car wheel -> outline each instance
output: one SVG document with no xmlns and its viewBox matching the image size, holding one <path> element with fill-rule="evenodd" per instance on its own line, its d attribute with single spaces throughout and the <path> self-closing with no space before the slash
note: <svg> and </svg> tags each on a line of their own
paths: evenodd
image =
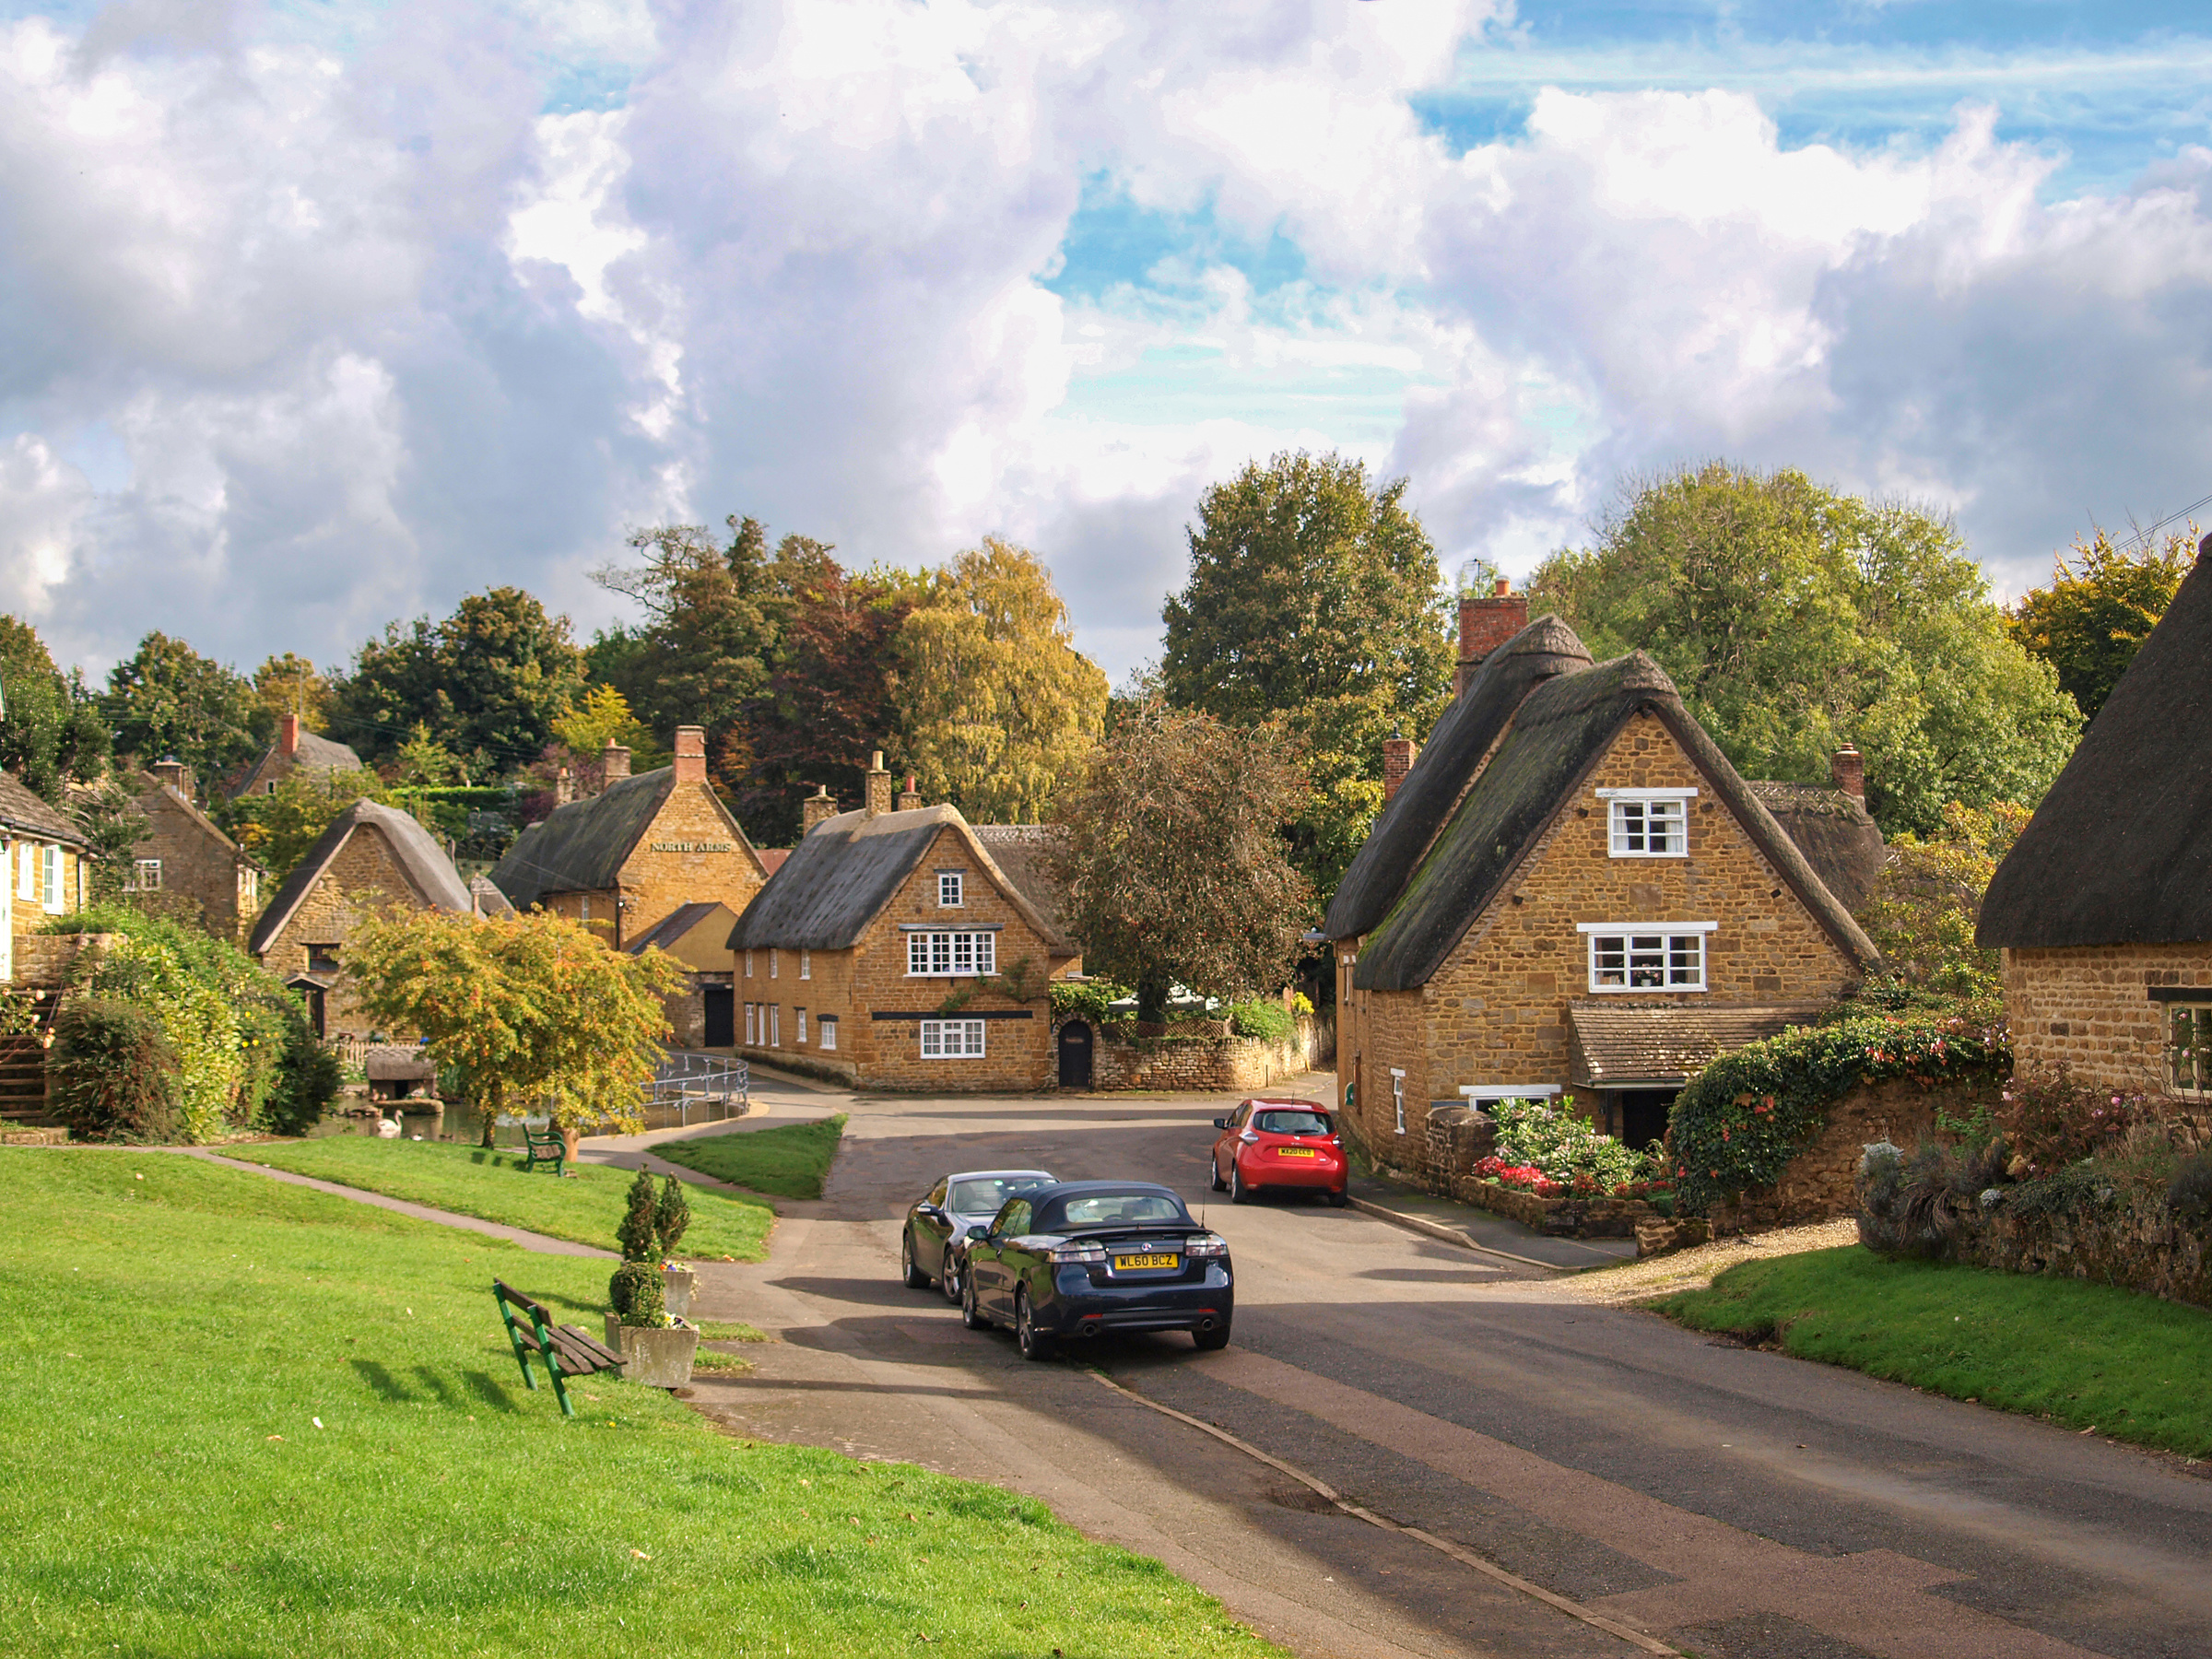
<svg viewBox="0 0 2212 1659">
<path fill-rule="evenodd" d="M 1241 1173 L 1241 1165 L 1232 1159 L 1230 1166 L 1229 1187 L 1232 1204 L 1241 1205 L 1250 1202 L 1253 1195 L 1252 1190 L 1245 1182 Z"/>
<path fill-rule="evenodd" d="M 949 1247 L 945 1253 L 939 1277 L 939 1287 L 947 1300 L 956 1304 L 961 1303 L 963 1276 L 959 1269 L 958 1260 Z"/>
<path fill-rule="evenodd" d="M 900 1270 L 903 1282 L 908 1288 L 926 1288 L 931 1282 L 929 1276 L 920 1270 L 914 1258 L 912 1236 L 910 1228 L 901 1228 Z"/>
<path fill-rule="evenodd" d="M 1020 1352 L 1025 1359 L 1033 1361 L 1042 1361 L 1053 1358 L 1053 1345 L 1052 1337 L 1035 1327 L 1027 1289 L 1018 1289 L 1016 1302 L 1016 1337 Z"/>
<path fill-rule="evenodd" d="M 980 1331 L 993 1329 L 992 1322 L 982 1311 L 977 1302 L 972 1274 L 965 1272 L 961 1275 L 961 1310 L 963 1324 L 969 1329 Z"/>
<path fill-rule="evenodd" d="M 1345 1190 L 1340 1189 L 1328 1192 L 1325 1195 L 1327 1204 L 1332 1207 L 1343 1208 L 1348 1204 L 1348 1193 Z"/>
<path fill-rule="evenodd" d="M 1211 1178 L 1211 1189 L 1217 1193 L 1229 1190 L 1229 1183 L 1220 1175 L 1218 1159 L 1208 1160 Z"/>
<path fill-rule="evenodd" d="M 1209 1331 L 1194 1331 L 1193 1335 L 1195 1347 L 1201 1351 L 1216 1351 L 1226 1347 L 1230 1338 L 1230 1322 L 1225 1319 Z"/>
</svg>

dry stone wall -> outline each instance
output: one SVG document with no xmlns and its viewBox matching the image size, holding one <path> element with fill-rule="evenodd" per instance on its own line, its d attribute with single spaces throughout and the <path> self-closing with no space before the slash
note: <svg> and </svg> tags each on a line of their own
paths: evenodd
<svg viewBox="0 0 2212 1659">
<path fill-rule="evenodd" d="M 1311 1071 L 1314 1036 L 1312 1020 L 1300 1019 L 1294 1039 L 1281 1043 L 1226 1034 L 1197 1036 L 1134 1036 L 1110 1024 L 1095 1030 L 1093 1089 L 1218 1093 L 1262 1090 Z"/>
<path fill-rule="evenodd" d="M 1886 1141 L 1908 1150 L 1933 1135 L 1938 1111 L 1964 1119 L 1979 1106 L 1994 1106 L 1990 1088 L 1926 1088 L 1907 1079 L 1891 1079 L 1853 1090 L 1830 1105 L 1823 1126 L 1789 1163 L 1774 1187 L 1744 1194 L 1734 1203 L 1712 1206 L 1708 1217 L 1713 1234 L 1719 1236 L 1851 1216 L 1857 1206 L 1856 1185 L 1865 1147 Z"/>
</svg>

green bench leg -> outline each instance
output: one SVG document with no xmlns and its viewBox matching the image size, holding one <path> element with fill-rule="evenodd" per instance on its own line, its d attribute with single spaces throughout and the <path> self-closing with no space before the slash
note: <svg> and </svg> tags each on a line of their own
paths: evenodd
<svg viewBox="0 0 2212 1659">
<path fill-rule="evenodd" d="M 536 1386 L 529 1363 L 526 1350 L 521 1342 L 515 1322 L 506 1302 L 494 1293 L 527 1390 L 535 1391 Z"/>
<path fill-rule="evenodd" d="M 559 1366 L 556 1349 L 550 1331 L 541 1323 L 535 1326 L 542 1346 L 541 1356 L 564 1417 L 573 1418 L 576 1413 L 568 1394 Z"/>
</svg>

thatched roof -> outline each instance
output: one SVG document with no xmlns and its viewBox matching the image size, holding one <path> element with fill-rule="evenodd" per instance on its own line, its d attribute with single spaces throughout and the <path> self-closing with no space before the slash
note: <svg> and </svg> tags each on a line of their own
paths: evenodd
<svg viewBox="0 0 2212 1659">
<path fill-rule="evenodd" d="M 2193 570 L 2088 727 L 2074 754 L 1992 879 L 1980 911 L 1977 942 L 1984 947 L 2041 947 L 2212 941 L 2212 562 L 2207 536 Z"/>
<path fill-rule="evenodd" d="M 412 816 L 394 808 L 366 799 L 356 801 L 335 818 L 306 856 L 287 877 L 254 926 L 247 948 L 256 956 L 269 948 L 317 882 L 356 832 L 365 827 L 381 831 L 420 904 L 445 911 L 470 914 L 474 907 L 470 890 L 435 839 Z"/>
<path fill-rule="evenodd" d="M 1547 615 L 1527 626 L 1487 657 L 1463 693 L 1451 704 L 1344 876 L 1328 908 L 1322 930 L 1331 939 L 1351 938 L 1371 931 L 1389 913 L 1482 761 L 1532 689 L 1548 678 L 1591 665 L 1588 650 L 1559 618 Z"/>
<path fill-rule="evenodd" d="M 1046 866 L 1046 859 L 1060 831 L 1053 826 L 981 824 L 969 827 L 1002 872 L 1047 924 L 1047 942 L 1072 954 L 1077 948 L 1065 933 L 1061 920 L 1065 895 Z"/>
<path fill-rule="evenodd" d="M 778 948 L 839 949 L 851 947 L 890 900 L 946 829 L 953 830 L 1017 911 L 1047 942 L 1058 940 L 1058 933 L 1001 867 L 955 807 L 943 805 L 870 817 L 864 811 L 848 812 L 822 822 L 805 838 L 747 907 L 728 938 L 731 949 Z"/>
<path fill-rule="evenodd" d="M 674 768 L 665 767 L 614 782 L 597 795 L 557 807 L 547 818 L 526 830 L 492 871 L 492 879 L 518 910 L 528 910 L 554 893 L 606 891 L 618 886 L 619 873 L 675 787 Z M 759 868 L 761 861 L 737 823 L 724 809 L 722 814 L 733 841 Z"/>
<path fill-rule="evenodd" d="M 1809 1007 L 1696 1005 L 1661 1007 L 1607 1003 L 1576 1003 L 1568 1009 L 1572 1036 L 1573 1080 L 1578 1086 L 1604 1088 L 1667 1087 L 1686 1082 L 1717 1055 L 1776 1035 L 1792 1025 L 1806 1023 L 1820 1010 Z"/>
<path fill-rule="evenodd" d="M 506 896 L 488 876 L 479 873 L 469 879 L 468 888 L 477 912 L 479 915 L 488 917 L 513 913 L 513 906 Z"/>
<path fill-rule="evenodd" d="M 80 847 L 89 846 L 87 838 L 60 812 L 11 774 L 0 771 L 0 827 L 36 838 Z"/>
<path fill-rule="evenodd" d="M 1845 909 L 1855 913 L 1863 905 L 1884 867 L 1888 853 L 1879 829 L 1858 799 L 1836 787 L 1753 780 L 1747 785 L 1795 843 L 1824 885 Z"/>
<path fill-rule="evenodd" d="M 1427 982 L 1474 923 L 1502 892 L 1535 843 L 1632 716 L 1644 710 L 1655 714 L 1776 872 L 1836 944 L 1864 969 L 1878 961 L 1877 950 L 1697 722 L 1686 712 L 1672 682 L 1655 662 L 1639 651 L 1605 664 L 1553 677 L 1526 696 L 1493 757 L 1480 771 L 1389 914 L 1369 937 L 1354 969 L 1354 985 L 1370 990 L 1408 990 Z"/>
</svg>

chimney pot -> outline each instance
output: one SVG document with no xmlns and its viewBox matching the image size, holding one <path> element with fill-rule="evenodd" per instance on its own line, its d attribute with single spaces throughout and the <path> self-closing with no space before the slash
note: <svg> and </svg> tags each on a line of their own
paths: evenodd
<svg viewBox="0 0 2212 1659">
<path fill-rule="evenodd" d="M 892 782 L 890 775 L 882 764 L 882 751 L 874 751 L 871 768 L 864 776 L 865 814 L 869 818 L 892 811 Z"/>
<path fill-rule="evenodd" d="M 802 801 L 803 836 L 811 834 L 818 825 L 838 815 L 839 809 L 838 804 L 823 785 L 818 785 L 814 794 L 806 797 Z"/>
<path fill-rule="evenodd" d="M 1864 758 L 1854 746 L 1847 745 L 1835 752 L 1831 759 L 1831 779 L 1835 788 L 1850 796 L 1863 806 L 1865 795 Z"/>
<path fill-rule="evenodd" d="M 1494 596 L 1501 597 L 1509 595 L 1510 591 L 1510 582 L 1508 578 L 1500 577 L 1496 580 L 1494 586 Z"/>
<path fill-rule="evenodd" d="M 1418 756 L 1418 746 L 1411 740 L 1394 734 L 1382 744 L 1384 807 L 1389 806 L 1403 784 Z"/>
<path fill-rule="evenodd" d="M 288 712 L 280 717 L 278 743 L 279 753 L 288 759 L 298 753 L 301 720 L 297 712 Z"/>
<path fill-rule="evenodd" d="M 631 752 L 629 748 L 610 739 L 601 753 L 601 767 L 603 784 L 609 784 L 630 776 Z"/>
<path fill-rule="evenodd" d="M 1528 598 L 1525 593 L 1512 594 L 1509 579 L 1497 578 L 1490 594 L 1468 594 L 1460 600 L 1460 637 L 1454 695 L 1461 694 L 1488 656 L 1528 625 Z"/>
<path fill-rule="evenodd" d="M 898 809 L 902 812 L 919 810 L 923 805 L 923 800 L 916 788 L 916 777 L 911 773 L 906 779 L 905 789 L 898 798 Z"/>
<path fill-rule="evenodd" d="M 677 728 L 674 753 L 674 778 L 677 782 L 706 782 L 706 731 L 700 725 L 683 725 Z"/>
<path fill-rule="evenodd" d="M 172 757 L 156 763 L 151 770 L 158 782 L 175 790 L 189 802 L 193 796 L 193 781 L 187 770 L 180 760 Z"/>
</svg>

